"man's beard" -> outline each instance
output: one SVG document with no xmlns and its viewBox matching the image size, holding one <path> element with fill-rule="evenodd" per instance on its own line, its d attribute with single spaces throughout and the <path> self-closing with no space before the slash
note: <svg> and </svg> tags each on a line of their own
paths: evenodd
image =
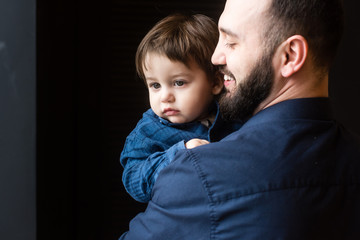
<svg viewBox="0 0 360 240">
<path fill-rule="evenodd" d="M 252 116 L 257 107 L 269 96 L 273 84 L 274 74 L 274 70 L 272 66 L 272 54 L 266 54 L 257 61 L 250 73 L 246 78 L 242 79 L 237 79 L 237 81 L 242 81 L 235 87 L 235 91 L 228 96 L 229 91 L 225 89 L 222 93 L 219 100 L 220 111 L 222 116 L 225 120 L 240 120 L 245 121 Z"/>
</svg>

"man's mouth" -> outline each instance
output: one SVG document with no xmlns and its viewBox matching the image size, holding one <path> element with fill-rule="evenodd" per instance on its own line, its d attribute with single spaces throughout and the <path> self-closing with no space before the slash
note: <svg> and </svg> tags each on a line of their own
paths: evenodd
<svg viewBox="0 0 360 240">
<path fill-rule="evenodd" d="M 224 74 L 224 83 L 225 87 L 227 87 L 231 85 L 235 84 L 235 79 L 232 75 Z"/>
</svg>

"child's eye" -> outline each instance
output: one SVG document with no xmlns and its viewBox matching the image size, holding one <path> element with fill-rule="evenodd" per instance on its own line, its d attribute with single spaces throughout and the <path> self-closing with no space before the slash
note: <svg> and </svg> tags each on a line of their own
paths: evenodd
<svg viewBox="0 0 360 240">
<path fill-rule="evenodd" d="M 150 83 L 149 86 L 151 88 L 158 89 L 162 86 L 158 83 Z"/>
<path fill-rule="evenodd" d="M 174 85 L 177 86 L 182 86 L 186 83 L 185 82 L 181 80 L 178 80 L 174 82 Z"/>
</svg>

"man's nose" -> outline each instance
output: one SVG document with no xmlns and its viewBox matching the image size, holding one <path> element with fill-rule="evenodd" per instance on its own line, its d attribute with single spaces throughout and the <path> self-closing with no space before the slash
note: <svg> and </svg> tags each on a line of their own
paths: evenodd
<svg viewBox="0 0 360 240">
<path fill-rule="evenodd" d="M 212 56 L 211 60 L 214 65 L 226 65 L 226 59 L 224 54 L 219 45 L 219 43 L 216 47 L 216 48 Z"/>
</svg>

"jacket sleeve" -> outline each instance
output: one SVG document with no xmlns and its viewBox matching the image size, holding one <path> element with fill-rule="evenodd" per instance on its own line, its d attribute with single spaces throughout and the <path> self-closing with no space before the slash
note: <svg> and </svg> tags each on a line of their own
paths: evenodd
<svg viewBox="0 0 360 240">
<path fill-rule="evenodd" d="M 120 161 L 124 168 L 123 175 L 123 183 L 127 192 L 136 200 L 140 202 L 148 202 L 151 198 L 151 194 L 153 186 L 161 170 L 167 166 L 172 160 L 177 152 L 182 149 L 185 149 L 185 144 L 182 140 L 169 148 L 164 150 L 153 146 L 157 143 L 147 138 L 141 140 L 141 143 L 132 137 L 128 138 L 121 156 Z M 158 151 L 154 152 L 157 148 Z"/>
<path fill-rule="evenodd" d="M 192 239 L 205 240 L 211 239 L 210 233 L 211 231 L 211 218 L 209 212 L 209 200 L 201 179 L 195 168 L 187 151 L 180 151 L 173 163 L 161 172 L 154 186 L 153 192 L 153 196 L 149 203 L 145 212 L 139 214 L 130 222 L 129 231 L 123 234 L 120 238 L 122 240 L 175 240 Z"/>
</svg>

